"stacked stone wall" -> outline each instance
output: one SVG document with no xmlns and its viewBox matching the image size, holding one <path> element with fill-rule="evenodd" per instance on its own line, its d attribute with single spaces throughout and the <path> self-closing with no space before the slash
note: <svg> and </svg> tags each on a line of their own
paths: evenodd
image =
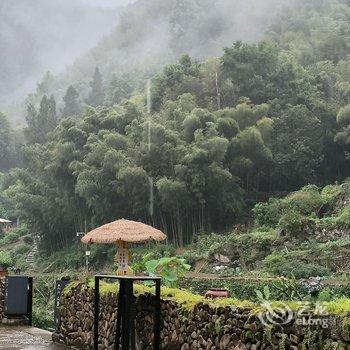
<svg viewBox="0 0 350 350">
<path fill-rule="evenodd" d="M 162 318 L 161 323 L 161 349 L 195 350 L 199 349 L 222 350 L 268 350 L 276 349 L 280 350 L 329 349 L 350 350 L 350 318 L 344 317 L 329 317 L 325 318 L 328 327 L 323 328 L 321 324 L 311 326 L 299 325 L 292 321 L 285 325 L 275 325 L 267 326 L 263 325 L 256 312 L 248 308 L 238 308 L 234 306 L 219 307 L 204 303 L 200 303 L 192 310 L 188 310 L 172 300 L 162 300 L 161 307 Z M 75 287 L 63 294 L 61 301 L 61 325 L 59 331 L 55 334 L 54 339 L 68 345 L 83 349 L 93 349 L 93 300 L 94 295 L 93 290 L 82 284 Z M 139 349 L 152 350 L 154 297 L 150 295 L 141 295 L 136 300 L 136 306 L 137 314 L 136 319 L 137 341 Z M 115 326 L 117 315 L 117 295 L 109 294 L 101 297 L 101 304 L 99 324 L 100 333 L 99 338 L 99 349 L 114 349 Z"/>
</svg>

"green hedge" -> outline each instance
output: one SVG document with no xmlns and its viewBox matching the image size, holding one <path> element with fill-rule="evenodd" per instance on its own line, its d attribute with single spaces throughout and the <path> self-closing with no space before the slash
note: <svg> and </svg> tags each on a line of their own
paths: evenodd
<svg viewBox="0 0 350 350">
<path fill-rule="evenodd" d="M 308 297 L 308 291 L 296 280 L 292 280 L 280 279 L 272 280 L 234 279 L 227 280 L 223 279 L 191 279 L 187 278 L 180 281 L 180 286 L 189 290 L 194 293 L 202 295 L 211 288 L 224 288 L 230 291 L 232 297 L 242 300 L 258 301 L 256 291 L 263 291 L 266 286 L 269 288 L 272 300 L 299 300 Z M 327 286 L 324 288 L 331 292 L 333 298 L 338 298 L 345 297 L 350 298 L 350 285 L 337 285 L 335 286 Z"/>
</svg>

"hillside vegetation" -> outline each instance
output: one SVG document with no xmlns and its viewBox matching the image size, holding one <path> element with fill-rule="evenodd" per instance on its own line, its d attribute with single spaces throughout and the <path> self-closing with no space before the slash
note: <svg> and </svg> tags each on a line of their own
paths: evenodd
<svg viewBox="0 0 350 350">
<path fill-rule="evenodd" d="M 21 217 L 32 233 L 39 236 L 41 250 L 48 254 L 73 244 L 77 233 L 121 217 L 149 222 L 168 233 L 169 243 L 179 246 L 193 242 L 199 233 L 231 231 L 236 224 L 249 222 L 252 208 L 257 202 L 273 197 L 282 197 L 309 184 L 321 187 L 345 180 L 349 173 L 348 155 L 350 110 L 349 2 L 341 0 L 279 2 L 269 21 L 254 22 L 266 25 L 266 34 L 245 40 L 262 40 L 255 43 L 234 40 L 238 17 L 229 22 L 233 2 L 221 0 L 214 7 L 210 1 L 139 1 L 127 9 L 115 32 L 63 76 L 57 78 L 48 73 L 39 85 L 36 93 L 28 97 L 24 146 L 20 147 L 4 115 L 0 115 L 0 168 L 8 173 L 4 181 L 0 199 L 9 217 Z M 311 186 L 284 199 L 270 201 L 255 208 L 256 221 L 264 228 L 256 234 L 276 239 L 274 231 L 278 227 L 283 235 L 304 233 L 305 224 L 311 230 L 346 225 L 347 208 L 342 212 L 332 212 L 327 206 L 324 193 Z M 167 28 L 166 45 L 154 46 L 154 38 L 148 42 L 147 33 L 156 33 L 163 27 Z M 255 18 L 265 7 L 252 10 L 253 2 L 237 2 L 241 8 Z M 151 76 L 151 109 L 146 108 L 145 78 Z M 284 254 L 280 249 L 279 256 L 262 256 L 266 264 L 273 260 L 283 262 Z M 138 22 L 141 12 L 145 21 Z M 303 204 L 312 212 L 303 211 Z M 218 45 L 225 46 L 221 54 Z"/>
<path fill-rule="evenodd" d="M 319 276 L 323 277 L 327 276 L 347 274 L 349 269 L 350 247 L 350 231 L 349 210 L 350 188 L 349 182 L 339 185 L 326 186 L 322 189 L 312 186 L 308 186 L 281 199 L 272 198 L 266 203 L 259 203 L 254 208 L 255 226 L 250 228 L 238 227 L 234 232 L 221 235 L 213 235 L 200 236 L 188 256 L 196 261 L 205 259 L 209 262 L 206 268 L 207 272 L 215 273 L 219 272 L 222 276 L 233 275 L 239 276 L 247 273 L 253 276 L 282 276 L 290 278 L 305 278 Z M 215 268 L 222 265 L 221 269 Z"/>
</svg>

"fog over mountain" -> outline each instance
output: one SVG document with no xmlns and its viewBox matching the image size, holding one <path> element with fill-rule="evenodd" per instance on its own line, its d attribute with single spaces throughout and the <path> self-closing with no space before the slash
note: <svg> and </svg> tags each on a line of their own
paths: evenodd
<svg viewBox="0 0 350 350">
<path fill-rule="evenodd" d="M 0 104 L 6 104 L 29 92 L 35 88 L 37 82 L 47 70 L 57 73 L 62 71 L 78 57 L 82 55 L 89 49 L 96 45 L 103 36 L 109 33 L 116 24 L 118 12 L 118 6 L 125 5 L 132 1 L 118 0 L 109 1 L 103 0 L 98 1 L 86 0 L 61 0 L 57 1 L 45 0 L 1 0 L 0 5 Z"/>
<path fill-rule="evenodd" d="M 273 21 L 281 6 L 289 2 L 285 0 L 136 0 L 62 0 L 58 1 L 42 0 L 1 0 L 0 5 L 0 109 L 8 114 L 11 120 L 23 120 L 24 101 L 27 94 L 33 92 L 47 70 L 58 77 L 55 84 L 44 93 L 55 94 L 56 101 L 62 101 L 62 96 L 69 85 L 74 84 L 78 89 L 82 98 L 85 98 L 93 70 L 99 65 L 107 83 L 113 74 L 123 74 L 140 72 L 138 79 L 154 75 L 164 64 L 175 60 L 185 52 L 200 60 L 215 55 L 220 55 L 224 46 L 228 46 L 237 40 L 254 42 L 262 39 L 266 30 Z M 35 104 L 43 97 L 41 91 L 30 100 Z"/>
</svg>

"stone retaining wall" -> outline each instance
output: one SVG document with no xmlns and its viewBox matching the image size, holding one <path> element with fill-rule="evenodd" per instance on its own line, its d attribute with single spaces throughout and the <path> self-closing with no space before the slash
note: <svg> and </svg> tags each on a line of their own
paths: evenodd
<svg viewBox="0 0 350 350">
<path fill-rule="evenodd" d="M 5 292 L 5 278 L 0 278 L 0 324 L 4 316 Z"/>
<path fill-rule="evenodd" d="M 350 350 L 350 318 L 326 318 L 330 326 L 324 329 L 320 326 L 303 326 L 292 323 L 285 325 L 263 326 L 259 318 L 249 308 L 237 308 L 233 306 L 217 307 L 208 304 L 200 303 L 192 310 L 187 310 L 177 303 L 169 300 L 162 300 L 161 349 L 197 350 L 195 349 L 249 350 L 292 349 L 290 350 L 317 349 Z M 93 349 L 93 290 L 81 283 L 63 294 L 61 300 L 61 325 L 59 330 L 54 336 L 54 340 L 82 349 Z M 99 349 L 114 349 L 114 338 L 116 318 L 116 303 L 117 297 L 114 293 L 101 297 Z M 138 337 L 139 348 L 147 350 L 151 348 L 153 324 L 153 295 L 141 295 L 136 300 L 137 315 L 136 326 Z"/>
</svg>

